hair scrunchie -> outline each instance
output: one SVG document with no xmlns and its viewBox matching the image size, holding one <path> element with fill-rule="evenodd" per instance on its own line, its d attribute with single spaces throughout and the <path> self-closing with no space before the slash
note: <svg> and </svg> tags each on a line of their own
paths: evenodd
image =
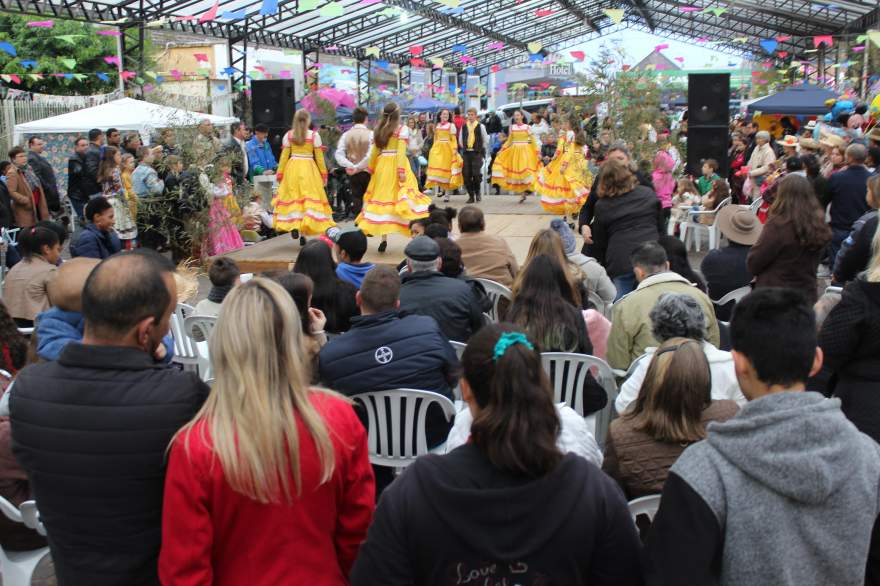
<svg viewBox="0 0 880 586">
<path fill-rule="evenodd" d="M 530 350 L 534 350 L 534 346 L 527 338 L 525 334 L 518 332 L 506 332 L 501 335 L 494 348 L 493 362 L 497 362 L 505 353 L 509 347 L 519 344 L 523 345 Z"/>
</svg>

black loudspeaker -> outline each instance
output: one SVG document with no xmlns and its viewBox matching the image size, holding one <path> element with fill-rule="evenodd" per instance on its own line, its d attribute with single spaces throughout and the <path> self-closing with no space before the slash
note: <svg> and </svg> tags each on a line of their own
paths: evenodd
<svg viewBox="0 0 880 586">
<path fill-rule="evenodd" d="M 285 133 L 292 129 L 289 123 L 285 126 L 269 126 L 269 132 L 267 140 L 277 161 L 280 157 L 281 152 L 283 148 L 282 144 L 283 138 Z"/>
<path fill-rule="evenodd" d="M 700 126 L 722 126 L 727 127 L 729 123 L 730 74 L 689 74 L 688 79 L 688 129 Z"/>
<path fill-rule="evenodd" d="M 718 162 L 717 174 L 722 177 L 727 177 L 728 171 L 728 126 L 702 127 L 689 126 L 687 141 L 687 172 L 695 177 L 701 176 L 703 160 L 714 159 Z"/>
<path fill-rule="evenodd" d="M 271 80 L 254 80 L 251 84 L 252 125 L 264 124 L 270 127 L 290 127 L 295 111 L 295 85 L 292 79 L 276 79 Z"/>
</svg>

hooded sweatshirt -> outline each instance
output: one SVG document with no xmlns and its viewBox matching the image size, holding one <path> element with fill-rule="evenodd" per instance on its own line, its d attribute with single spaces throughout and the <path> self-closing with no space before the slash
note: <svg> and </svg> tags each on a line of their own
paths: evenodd
<svg viewBox="0 0 880 586">
<path fill-rule="evenodd" d="M 840 401 L 809 392 L 780 392 L 749 402 L 732 420 L 708 425 L 708 438 L 688 448 L 670 470 L 648 545 L 649 584 L 792 585 L 863 585 L 872 531 L 880 506 L 880 446 L 859 431 L 841 414 Z"/>
<path fill-rule="evenodd" d="M 352 573 L 352 586 L 377 586 L 483 584 L 632 585 L 641 583 L 640 544 L 623 495 L 614 482 L 582 457 L 568 454 L 552 472 L 538 479 L 516 477 L 493 467 L 480 449 L 470 442 L 443 456 L 422 456 L 383 493 L 366 541 L 362 546 Z"/>
<path fill-rule="evenodd" d="M 340 262 L 337 266 L 336 271 L 337 277 L 354 285 L 356 288 L 360 289 L 363 280 L 367 273 L 374 267 L 374 263 L 344 263 Z"/>
</svg>

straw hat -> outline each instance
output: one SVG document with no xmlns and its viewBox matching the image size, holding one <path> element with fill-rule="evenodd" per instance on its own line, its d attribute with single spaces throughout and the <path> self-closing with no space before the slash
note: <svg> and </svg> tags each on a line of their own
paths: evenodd
<svg viewBox="0 0 880 586">
<path fill-rule="evenodd" d="M 808 130 L 814 130 L 817 124 L 816 120 L 814 119 L 809 121 L 808 121 L 805 128 Z"/>
<path fill-rule="evenodd" d="M 831 147 L 841 147 L 845 146 L 845 142 L 843 138 L 837 135 L 831 134 L 822 138 L 819 142 L 820 145 Z"/>
<path fill-rule="evenodd" d="M 798 143 L 798 138 L 793 135 L 786 135 L 782 141 L 780 142 L 781 146 L 793 148 L 797 147 Z"/>
<path fill-rule="evenodd" d="M 721 233 L 732 242 L 744 245 L 754 245 L 760 236 L 763 226 L 752 211 L 747 206 L 729 205 L 722 208 L 717 215 L 716 222 Z"/>
<path fill-rule="evenodd" d="M 873 127 L 865 136 L 869 140 L 880 141 L 880 125 Z"/>
<path fill-rule="evenodd" d="M 799 144 L 801 149 L 810 150 L 818 150 L 820 146 L 818 142 L 811 138 L 803 138 L 803 137 L 799 139 Z"/>
</svg>

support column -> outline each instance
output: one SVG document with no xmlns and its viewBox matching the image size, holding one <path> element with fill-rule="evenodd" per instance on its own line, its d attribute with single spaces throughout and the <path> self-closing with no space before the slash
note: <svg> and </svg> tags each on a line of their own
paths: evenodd
<svg viewBox="0 0 880 586">
<path fill-rule="evenodd" d="M 228 55 L 228 61 L 230 65 L 234 70 L 230 76 L 230 89 L 236 96 L 233 102 L 234 115 L 243 121 L 246 116 L 247 102 L 245 92 L 247 85 L 247 51 L 248 47 L 247 30 L 247 21 L 244 22 L 244 35 L 236 38 L 230 38 L 227 43 Z M 239 42 L 242 44 L 239 48 L 234 45 Z"/>
<path fill-rule="evenodd" d="M 306 92 L 317 90 L 318 86 L 318 76 L 319 76 L 317 64 L 319 63 L 319 53 L 315 50 L 303 50 L 303 64 L 305 88 Z"/>
<path fill-rule="evenodd" d="M 443 91 L 443 68 L 432 68 L 430 76 L 430 83 L 432 87 L 432 97 L 444 92 Z"/>
<path fill-rule="evenodd" d="M 145 34 L 143 22 L 126 27 L 121 25 L 120 30 L 119 44 L 122 56 L 121 63 L 120 72 L 126 70 L 135 72 L 138 77 L 142 77 L 144 70 L 144 36 Z M 129 86 L 129 91 L 134 94 L 140 96 L 140 88 L 134 89 L 134 86 Z"/>
<path fill-rule="evenodd" d="M 370 79 L 371 59 L 357 60 L 357 81 L 358 101 L 359 105 L 366 107 L 370 100 L 370 86 L 369 81 Z"/>
<path fill-rule="evenodd" d="M 817 65 L 818 69 L 817 74 L 817 81 L 820 85 L 824 83 L 825 73 L 825 67 L 826 47 L 827 46 L 823 43 L 819 45 L 817 52 Z"/>
<path fill-rule="evenodd" d="M 406 91 L 410 88 L 411 80 L 411 65 L 399 65 L 399 74 L 400 83 L 399 91 Z"/>
<path fill-rule="evenodd" d="M 456 74 L 456 89 L 457 87 L 456 97 L 457 101 L 460 100 L 464 100 L 465 104 L 467 103 L 466 96 L 465 92 L 467 88 L 467 76 L 466 72 L 462 71 L 458 71 Z"/>
</svg>

